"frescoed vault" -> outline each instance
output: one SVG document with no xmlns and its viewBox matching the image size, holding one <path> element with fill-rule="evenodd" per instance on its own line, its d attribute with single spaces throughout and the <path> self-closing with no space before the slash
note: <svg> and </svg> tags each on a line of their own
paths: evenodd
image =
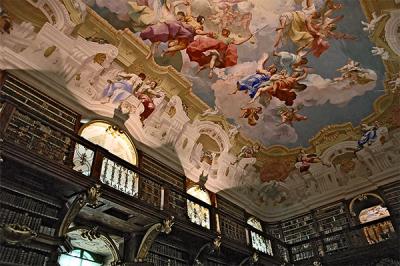
<svg viewBox="0 0 400 266">
<path fill-rule="evenodd" d="M 22 1 L 4 0 L 1 4 L 0 69 L 29 70 L 20 75 L 41 87 L 48 94 L 80 110 L 86 120 L 95 119 L 107 120 L 125 129 L 143 150 L 157 150 L 155 156 L 181 169 L 187 177 L 196 182 L 202 176 L 207 175 L 206 187 L 215 192 L 225 193 L 234 201 L 261 217 L 272 218 L 298 212 L 317 203 L 332 200 L 345 191 L 351 194 L 355 187 L 375 186 L 381 182 L 388 182 L 400 171 L 396 166 L 400 160 L 400 71 L 400 4 L 393 0 L 370 1 L 336 0 L 66 0 Z M 52 86 L 50 91 L 38 82 Z"/>
</svg>

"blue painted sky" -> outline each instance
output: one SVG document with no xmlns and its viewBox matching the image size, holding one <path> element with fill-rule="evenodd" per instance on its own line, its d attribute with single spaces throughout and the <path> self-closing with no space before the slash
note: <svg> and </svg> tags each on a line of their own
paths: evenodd
<svg viewBox="0 0 400 266">
<path fill-rule="evenodd" d="M 336 15 L 344 14 L 344 19 L 338 23 L 338 31 L 347 33 L 357 37 L 357 41 L 330 40 L 330 49 L 318 58 L 308 56 L 309 66 L 313 68 L 315 73 L 324 78 L 334 78 L 341 75 L 335 70 L 347 63 L 348 57 L 360 62 L 362 67 L 376 72 L 378 78 L 375 89 L 367 92 L 361 96 L 355 97 L 345 106 L 338 106 L 330 104 L 326 104 L 319 106 L 306 107 L 301 110 L 301 114 L 308 116 L 308 120 L 294 124 L 298 139 L 294 143 L 278 141 L 263 136 L 262 132 L 257 136 L 261 142 L 268 145 L 277 144 L 283 144 L 289 147 L 301 146 L 309 146 L 308 141 L 321 129 L 327 125 L 348 122 L 358 125 L 362 119 L 371 113 L 373 103 L 383 92 L 384 68 L 381 58 L 371 55 L 372 44 L 367 35 L 362 29 L 361 21 L 366 19 L 357 0 L 337 0 L 344 4 L 344 8 L 334 14 Z M 265 52 L 271 52 L 273 48 L 271 44 L 275 36 L 276 20 L 275 23 L 270 25 L 262 32 L 256 35 L 256 46 L 249 43 L 238 47 L 239 63 L 254 62 Z M 218 79 L 209 80 L 205 71 L 197 76 L 193 75 L 196 67 L 185 65 L 183 71 L 193 83 L 193 92 L 211 107 L 215 105 L 216 96 L 211 87 Z M 97 0 L 86 0 L 88 4 L 117 28 L 123 28 L 129 25 L 129 21 L 121 22 L 107 7 L 122 13 L 127 12 L 119 5 L 126 0 L 115 1 L 109 0 L 101 0 L 102 3 L 109 3 L 104 7 L 100 7 L 95 4 Z M 283 8 L 273 1 L 291 2 L 290 0 L 251 0 L 258 5 L 254 9 L 260 17 L 260 7 L 268 8 L 267 2 L 275 4 L 274 8 Z M 258 28 L 265 25 L 254 25 L 255 21 L 260 24 L 266 23 L 261 18 L 254 15 L 253 28 Z M 282 49 L 294 52 L 294 45 L 286 45 Z M 227 116 L 230 121 L 238 120 L 237 116 Z M 230 101 L 230 97 L 226 97 L 225 101 Z M 314 0 L 318 3 L 322 0 Z M 205 0 L 195 0 L 200 2 Z M 266 9 L 266 13 L 271 11 Z M 232 90 L 234 88 L 226 88 Z"/>
</svg>

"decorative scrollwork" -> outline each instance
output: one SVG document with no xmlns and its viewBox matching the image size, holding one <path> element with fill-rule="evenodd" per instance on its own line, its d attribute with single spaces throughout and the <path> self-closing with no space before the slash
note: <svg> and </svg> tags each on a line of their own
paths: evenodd
<svg viewBox="0 0 400 266">
<path fill-rule="evenodd" d="M 161 223 L 159 223 L 155 224 L 148 229 L 140 244 L 138 252 L 135 259 L 136 262 L 141 262 L 145 261 L 145 259 L 153 243 L 159 234 L 162 233 L 168 234 L 172 232 L 172 227 L 174 224 L 174 216 L 170 216 Z"/>
<path fill-rule="evenodd" d="M 251 256 L 247 257 L 240 262 L 239 266 L 242 266 L 245 265 L 248 261 L 249 265 L 253 265 L 258 262 L 259 258 L 259 256 L 257 252 L 254 252 Z"/>
<path fill-rule="evenodd" d="M 101 189 L 100 191 L 101 186 L 100 184 L 96 184 L 85 191 L 79 192 L 74 195 L 75 197 L 67 211 L 67 212 L 62 221 L 58 234 L 58 236 L 63 237 L 67 232 L 69 227 L 82 208 L 86 205 L 88 205 L 94 208 L 98 207 L 101 203 L 100 204 L 99 198 L 101 195 Z"/>
<path fill-rule="evenodd" d="M 100 231 L 98 226 L 96 226 L 92 228 L 85 226 L 77 226 L 75 227 L 69 228 L 65 233 L 65 235 L 69 235 L 74 233 L 78 233 L 82 239 L 87 240 L 91 242 L 93 241 L 93 245 L 103 244 L 107 247 L 111 254 L 113 259 L 110 263 L 111 266 L 120 265 L 121 261 L 121 257 L 120 257 L 118 248 L 115 243 L 114 241 L 107 233 Z"/>
<path fill-rule="evenodd" d="M 81 237 L 90 241 L 92 241 L 101 237 L 101 235 L 98 231 L 98 226 L 95 227 L 89 230 L 83 230 L 82 234 L 81 232 Z"/>
<path fill-rule="evenodd" d="M 37 233 L 28 227 L 24 225 L 14 224 L 4 224 L 0 229 L 0 243 L 6 243 L 14 245 L 17 244 L 30 241 L 32 239 L 37 237 Z"/>
<path fill-rule="evenodd" d="M 173 226 L 175 222 L 174 221 L 175 217 L 174 216 L 170 216 L 170 217 L 164 220 L 161 228 L 160 231 L 161 232 L 166 234 L 170 234 L 172 230 L 172 226 Z"/>
<path fill-rule="evenodd" d="M 84 200 L 85 204 L 86 204 L 94 208 L 98 207 L 100 204 L 99 198 L 101 195 L 102 194 L 100 189 L 101 187 L 101 185 L 99 184 L 95 184 L 95 185 L 91 187 L 86 191 Z"/>
<path fill-rule="evenodd" d="M 222 244 L 222 239 L 221 235 L 218 235 L 213 241 L 205 244 L 201 247 L 197 253 L 195 258 L 193 262 L 193 265 L 196 266 L 205 265 L 208 255 L 219 252 L 221 244 Z"/>
</svg>

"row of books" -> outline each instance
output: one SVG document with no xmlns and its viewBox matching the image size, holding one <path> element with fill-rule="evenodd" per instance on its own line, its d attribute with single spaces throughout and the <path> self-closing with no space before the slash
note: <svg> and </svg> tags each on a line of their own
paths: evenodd
<svg viewBox="0 0 400 266">
<path fill-rule="evenodd" d="M 183 259 L 183 252 L 180 251 L 174 248 L 158 243 L 154 243 L 151 248 L 151 250 L 158 253 L 163 254 L 166 256 L 179 259 Z"/>
<path fill-rule="evenodd" d="M 0 265 L 4 263 L 10 263 L 22 265 L 33 265 L 37 266 L 40 265 L 44 265 L 46 260 L 46 256 L 42 254 L 22 249 L 18 249 L 10 247 L 0 246 Z"/>
<path fill-rule="evenodd" d="M 172 259 L 167 258 L 150 252 L 148 255 L 147 262 L 153 263 L 152 264 L 155 266 L 184 266 L 188 265 L 188 264 L 182 261 L 179 261 Z"/>
<path fill-rule="evenodd" d="M 39 233 L 51 236 L 54 236 L 55 234 L 55 230 L 57 229 L 50 227 L 44 226 L 40 226 L 39 231 Z"/>
<path fill-rule="evenodd" d="M 310 258 L 314 256 L 314 254 L 312 250 L 304 252 L 302 252 L 297 254 L 293 254 L 293 260 L 296 261 L 297 261 Z"/>
<path fill-rule="evenodd" d="M 9 204 L 15 207 L 20 208 L 36 213 L 53 217 L 57 217 L 58 211 L 57 209 L 43 202 L 38 201 L 31 198 L 17 195 L 14 194 L 6 191 L 3 191 L 0 195 L 0 202 L 7 204 Z"/>
<path fill-rule="evenodd" d="M 33 217 L 26 213 L 17 212 L 10 210 L 6 208 L 1 208 L 0 211 L 0 224 L 14 224 L 25 225 L 30 228 L 30 229 L 35 231 L 38 232 L 42 223 L 42 218 Z"/>
</svg>

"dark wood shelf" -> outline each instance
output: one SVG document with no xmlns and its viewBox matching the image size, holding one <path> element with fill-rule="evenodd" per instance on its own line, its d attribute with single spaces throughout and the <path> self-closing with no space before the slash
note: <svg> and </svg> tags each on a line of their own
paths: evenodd
<svg viewBox="0 0 400 266">
<path fill-rule="evenodd" d="M 56 208 L 59 209 L 62 207 L 59 205 L 44 199 L 41 197 L 37 195 L 33 195 L 33 193 L 28 190 L 20 191 L 24 189 L 21 189 L 17 188 L 9 186 L 9 185 L 0 184 L 0 190 L 3 189 L 5 189 L 18 194 L 22 196 L 28 197 L 34 200 L 39 201 L 46 204 Z"/>
<path fill-rule="evenodd" d="M 7 202 L 1 201 L 0 200 L 0 205 L 6 205 L 15 209 L 21 210 L 40 217 L 37 218 L 46 218 L 56 221 L 59 219 L 57 217 L 53 217 L 45 214 L 40 213 L 24 208 Z"/>
<path fill-rule="evenodd" d="M 151 250 L 148 252 L 155 254 L 160 255 L 158 256 L 165 257 L 167 259 L 169 259 L 182 262 L 187 263 L 188 261 L 184 259 L 173 257 L 172 255 L 164 254 L 161 252 L 156 251 L 152 250 Z"/>
</svg>

